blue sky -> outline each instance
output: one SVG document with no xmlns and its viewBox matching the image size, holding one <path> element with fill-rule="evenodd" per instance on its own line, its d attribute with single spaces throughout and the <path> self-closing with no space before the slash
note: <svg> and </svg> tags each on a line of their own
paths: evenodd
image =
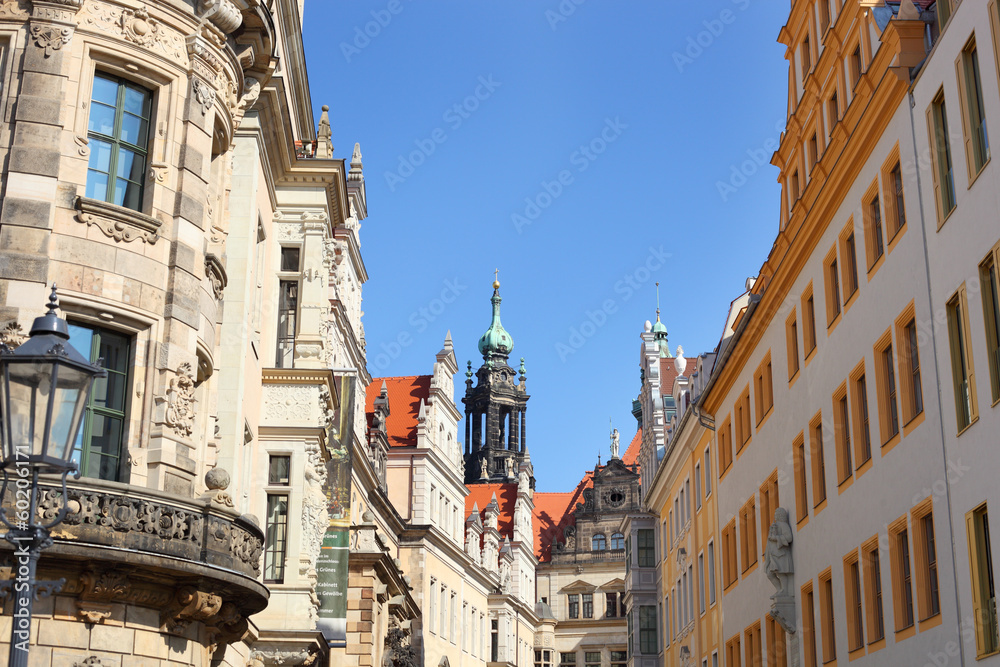
<svg viewBox="0 0 1000 667">
<path fill-rule="evenodd" d="M 370 278 L 363 291 L 369 368 L 374 376 L 428 374 L 447 330 L 451 329 L 461 370 L 455 381 L 461 399 L 466 361 L 482 364 L 475 345 L 489 324 L 494 269 L 500 269 L 503 323 L 514 339 L 513 367 L 525 356 L 529 389 L 528 440 L 539 491 L 570 490 L 600 456 L 607 460 L 609 416 L 623 434 L 623 447 L 636 431 L 630 403 L 639 390 L 639 335 L 646 319 L 655 319 L 655 280 L 661 283 L 662 318 L 669 330 L 671 350 L 680 343 L 688 357 L 716 346 L 728 305 L 764 261 L 778 227 L 779 193 L 770 159 L 785 121 L 787 66 L 776 37 L 788 14 L 788 3 L 771 0 L 702 0 L 696 3 L 545 0 L 539 2 L 379 0 L 373 2 L 326 0 L 305 3 L 305 40 L 314 105 L 329 104 L 336 156 L 349 158 L 355 141 L 361 142 L 370 215 L 362 227 L 362 250 Z"/>
</svg>

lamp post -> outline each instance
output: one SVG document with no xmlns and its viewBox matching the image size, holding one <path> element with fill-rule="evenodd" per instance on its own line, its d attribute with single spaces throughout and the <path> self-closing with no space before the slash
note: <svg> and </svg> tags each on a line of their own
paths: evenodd
<svg viewBox="0 0 1000 667">
<path fill-rule="evenodd" d="M 0 584 L 0 590 L 13 598 L 13 611 L 9 667 L 27 667 L 33 600 L 60 591 L 65 581 L 36 581 L 36 570 L 41 550 L 53 545 L 49 530 L 64 519 L 67 511 L 67 475 L 72 472 L 79 474 L 73 458 L 74 446 L 94 380 L 107 375 L 105 369 L 90 364 L 69 342 L 68 323 L 57 315 L 58 300 L 54 284 L 45 315 L 35 319 L 28 340 L 14 350 L 0 344 L 0 468 L 3 478 L 0 501 L 6 500 L 8 487 L 13 488 L 8 507 L 0 507 L 0 521 L 9 529 L 4 538 L 14 546 L 13 578 Z M 63 506 L 51 522 L 40 524 L 37 512 L 38 480 L 42 473 L 61 474 Z"/>
</svg>

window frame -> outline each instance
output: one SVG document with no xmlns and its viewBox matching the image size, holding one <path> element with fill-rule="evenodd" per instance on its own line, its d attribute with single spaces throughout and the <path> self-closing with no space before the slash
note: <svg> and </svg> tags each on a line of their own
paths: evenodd
<svg viewBox="0 0 1000 667">
<path fill-rule="evenodd" d="M 756 371 L 754 377 L 754 400 L 756 429 L 760 430 L 766 420 L 772 413 L 774 404 L 773 385 L 773 369 L 771 359 L 771 351 L 768 350 Z"/>
<path fill-rule="evenodd" d="M 793 470 L 795 482 L 796 510 L 796 524 L 801 529 L 809 519 L 808 478 L 804 432 L 800 432 L 793 441 Z"/>
<path fill-rule="evenodd" d="M 909 530 L 906 514 L 889 525 L 888 530 L 889 551 L 893 597 L 893 613 L 896 641 L 904 639 L 912 634 L 916 626 L 916 612 L 913 602 L 911 550 L 909 543 Z"/>
<path fill-rule="evenodd" d="M 1000 401 L 1000 242 L 998 242 L 979 265 L 980 282 L 983 311 L 987 356 L 987 363 L 990 375 L 992 405 L 996 406 Z"/>
<path fill-rule="evenodd" d="M 920 361 L 919 341 L 920 333 L 917 328 L 915 317 L 915 304 L 912 300 L 896 319 L 895 323 L 897 346 L 897 364 L 900 370 L 897 383 L 900 395 L 902 429 L 904 438 L 923 420 L 925 406 L 922 385 L 923 376 Z M 912 363 L 916 358 L 916 366 Z"/>
<path fill-rule="evenodd" d="M 876 386 L 878 398 L 879 426 L 881 445 L 884 454 L 899 442 L 901 435 L 898 398 L 898 376 L 895 366 L 895 358 L 891 329 L 887 329 L 873 346 L 876 374 Z"/>
<path fill-rule="evenodd" d="M 863 656 L 865 649 L 865 617 L 863 601 L 863 595 L 862 568 L 859 555 L 859 550 L 855 549 L 845 556 L 843 561 L 846 619 L 848 634 L 848 649 L 849 655 L 857 656 L 860 652 Z"/>
<path fill-rule="evenodd" d="M 863 567 L 866 628 L 869 652 L 876 650 L 885 645 L 885 604 L 884 589 L 881 578 L 882 574 L 879 539 L 877 534 L 862 544 L 861 555 Z"/>
<path fill-rule="evenodd" d="M 813 495 L 812 500 L 814 513 L 819 513 L 825 506 L 828 497 L 826 481 L 825 444 L 826 431 L 820 410 L 810 421 L 810 452 L 813 488 Z"/>
<path fill-rule="evenodd" d="M 952 369 L 952 387 L 954 395 L 954 405 L 956 417 L 957 433 L 962 434 L 978 421 L 978 405 L 969 321 L 969 312 L 966 286 L 964 282 L 946 303 L 948 327 L 948 335 Z M 960 406 L 960 398 L 963 394 L 963 383 L 967 385 L 967 400 L 964 406 Z M 965 414 L 961 407 L 968 409 L 966 421 L 959 417 Z"/>
<path fill-rule="evenodd" d="M 817 348 L 818 342 L 816 332 L 815 307 L 815 301 L 813 285 L 812 281 L 810 281 L 800 297 L 802 312 L 803 332 L 802 330 L 803 339 L 804 363 L 807 366 L 814 356 Z"/>
<path fill-rule="evenodd" d="M 882 200 L 880 196 L 878 179 L 875 179 L 862 197 L 862 211 L 865 241 L 865 247 L 868 281 L 870 282 L 884 261 L 886 253 L 884 227 L 884 217 L 882 213 Z"/>
<path fill-rule="evenodd" d="M 881 169 L 882 183 L 882 189 L 885 194 L 883 205 L 885 209 L 885 227 L 888 243 L 887 252 L 891 253 L 907 229 L 907 221 L 905 207 L 905 187 L 901 168 L 900 151 L 898 141 L 886 159 Z"/>
<path fill-rule="evenodd" d="M 871 414 L 869 402 L 870 396 L 868 389 L 868 378 L 865 359 L 863 358 L 849 376 L 851 391 L 851 409 L 853 429 L 854 455 L 855 470 L 858 476 L 864 473 L 872 464 L 873 457 L 872 453 Z"/>
<path fill-rule="evenodd" d="M 828 568 L 820 573 L 818 577 L 823 660 L 824 665 L 836 660 L 836 647 L 835 614 L 833 595 L 832 570 Z"/>
<path fill-rule="evenodd" d="M 796 308 L 793 306 L 790 314 L 786 320 L 785 326 L 786 342 L 786 348 L 788 371 L 788 379 L 790 387 L 798 377 L 801 365 L 800 360 L 800 354 L 798 336 L 798 325 Z"/>
<path fill-rule="evenodd" d="M 857 235 L 854 228 L 854 216 L 852 215 L 838 236 L 838 243 L 841 260 L 839 264 L 842 290 L 841 295 L 844 313 L 850 309 L 857 297 L 860 289 L 860 283 L 857 258 Z"/>
<path fill-rule="evenodd" d="M 1000 653 L 1000 634 L 994 605 L 996 596 L 993 569 L 991 536 L 989 532 L 988 511 L 988 504 L 984 502 L 966 514 L 966 524 L 973 606 L 977 659 Z"/>
<path fill-rule="evenodd" d="M 954 162 L 951 151 L 947 109 L 943 86 L 934 97 L 926 112 L 932 167 L 933 186 L 938 225 L 939 230 L 957 207 L 957 202 L 954 178 Z"/>
<path fill-rule="evenodd" d="M 829 251 L 824 259 L 823 264 L 825 295 L 825 301 L 827 317 L 827 335 L 829 336 L 839 322 L 843 310 L 841 297 L 842 293 L 840 284 L 839 265 L 837 254 L 837 248 L 836 243 Z"/>
<path fill-rule="evenodd" d="M 911 523 L 913 527 L 916 603 L 918 614 L 918 624 L 922 632 L 929 624 L 940 621 L 941 607 L 940 571 L 934 522 L 932 497 L 928 497 L 911 510 Z"/>
<path fill-rule="evenodd" d="M 833 432 L 836 451 L 837 475 L 838 492 L 842 493 L 853 480 L 854 469 L 853 454 L 853 444 L 851 440 L 852 423 L 851 418 L 850 401 L 848 395 L 847 381 L 846 381 L 837 388 L 832 397 Z"/>
</svg>

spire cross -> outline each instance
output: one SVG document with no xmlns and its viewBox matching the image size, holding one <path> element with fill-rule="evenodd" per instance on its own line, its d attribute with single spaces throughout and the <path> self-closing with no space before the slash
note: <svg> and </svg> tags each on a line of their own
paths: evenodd
<svg viewBox="0 0 1000 667">
<path fill-rule="evenodd" d="M 495 281 L 498 281 L 498 269 L 499 268 L 495 269 Z"/>
</svg>

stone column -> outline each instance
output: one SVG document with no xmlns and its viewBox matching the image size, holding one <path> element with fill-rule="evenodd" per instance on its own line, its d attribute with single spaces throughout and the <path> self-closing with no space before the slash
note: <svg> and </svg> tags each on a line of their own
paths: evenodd
<svg viewBox="0 0 1000 667">
<path fill-rule="evenodd" d="M 526 447 L 526 406 L 521 408 L 520 427 L 520 452 L 524 454 Z"/>
<path fill-rule="evenodd" d="M 508 448 L 513 451 L 521 451 L 519 448 L 519 437 L 520 419 L 521 413 L 519 409 L 515 409 L 510 412 L 510 423 L 509 446 Z"/>
<path fill-rule="evenodd" d="M 303 214 L 302 277 L 299 294 L 299 320 L 295 340 L 294 364 L 296 368 L 311 368 L 316 369 L 324 367 L 323 352 L 325 342 L 322 335 L 322 322 L 324 310 L 328 307 L 327 286 L 328 280 L 323 265 L 326 231 L 328 224 L 326 214 L 322 212 L 308 212 Z"/>
</svg>

